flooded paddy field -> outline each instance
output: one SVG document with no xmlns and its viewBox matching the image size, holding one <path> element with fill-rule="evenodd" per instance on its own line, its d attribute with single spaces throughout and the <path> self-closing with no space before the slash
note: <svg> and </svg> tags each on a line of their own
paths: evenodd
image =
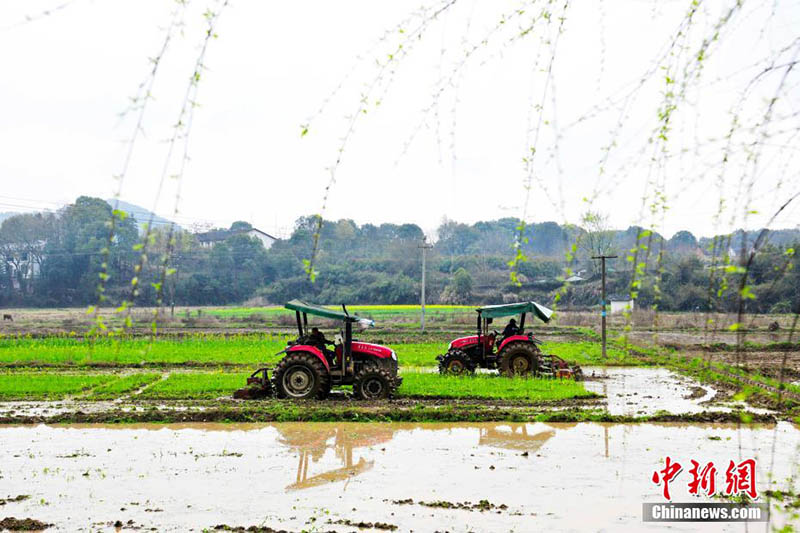
<svg viewBox="0 0 800 533">
<path fill-rule="evenodd" d="M 786 379 L 798 377 L 798 350 L 765 344 L 738 355 L 730 346 L 730 334 L 715 345 L 699 345 L 697 332 L 675 332 L 676 348 L 658 349 L 643 341 L 641 345 L 611 343 L 605 359 L 593 331 L 579 327 L 544 328 L 545 350 L 582 366 L 585 381 L 507 378 L 492 370 L 479 370 L 474 377 L 439 376 L 434 357 L 454 334 L 471 325 L 441 323 L 437 332 L 424 336 L 396 327 L 370 339 L 396 345 L 403 383 L 392 400 L 355 401 L 349 388 L 334 391 L 325 401 L 233 400 L 232 395 L 256 366 L 274 364 L 288 337 L 282 334 L 179 331 L 152 341 L 142 336 L 93 342 L 69 337 L 10 336 L 0 340 L 0 527 L 10 518 L 38 520 L 51 531 L 220 531 L 243 528 L 259 531 L 635 531 L 661 529 L 684 531 L 758 531 L 764 524 L 643 524 L 642 502 L 664 502 L 660 487 L 650 480 L 667 455 L 682 462 L 685 479 L 691 459 L 716 462 L 722 485 L 728 461 L 756 458 L 759 500 L 774 506 L 769 528 L 797 527 L 797 471 L 800 460 L 800 403 L 797 389 L 786 389 L 777 402 L 773 368 L 786 355 Z M 689 495 L 684 478 L 673 486 L 674 502 L 711 501 Z M 787 497 L 785 502 L 771 501 L 767 489 Z M 700 365 L 710 357 L 715 367 Z"/>
<path fill-rule="evenodd" d="M 112 531 L 116 530 L 201 531 L 218 526 L 264 526 L 291 531 L 359 531 L 352 524 L 373 524 L 360 530 L 437 531 L 643 530 L 641 503 L 661 501 L 661 488 L 651 482 L 652 471 L 662 467 L 665 455 L 687 462 L 693 457 L 722 464 L 748 456 L 757 459 L 757 486 L 762 495 L 769 487 L 797 492 L 788 480 L 797 479 L 800 428 L 782 421 L 776 425 L 752 426 L 693 424 L 544 424 L 480 423 L 476 424 L 328 423 L 46 426 L 7 426 L 0 429 L 0 498 L 9 498 L 0 515 L 38 519 L 58 531 Z M 744 524 L 673 524 L 671 530 L 745 531 Z M 683 481 L 672 485 L 673 501 L 693 501 Z M 774 504 L 771 526 L 782 527 L 789 517 Z"/>
</svg>

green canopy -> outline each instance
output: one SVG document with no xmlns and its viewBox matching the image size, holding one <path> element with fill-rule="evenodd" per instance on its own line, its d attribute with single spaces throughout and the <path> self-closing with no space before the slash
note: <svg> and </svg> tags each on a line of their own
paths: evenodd
<svg viewBox="0 0 800 533">
<path fill-rule="evenodd" d="M 347 315 L 342 311 L 335 310 L 315 304 L 310 304 L 298 299 L 294 299 L 285 304 L 285 308 L 303 313 L 339 320 L 348 320 L 351 322 L 361 321 L 362 319 L 354 315 Z"/>
<path fill-rule="evenodd" d="M 530 301 L 528 302 L 522 302 L 507 304 L 493 305 L 481 307 L 477 311 L 485 318 L 495 318 L 509 316 L 524 313 L 532 313 L 544 322 L 549 322 L 554 311 L 535 302 Z"/>
</svg>

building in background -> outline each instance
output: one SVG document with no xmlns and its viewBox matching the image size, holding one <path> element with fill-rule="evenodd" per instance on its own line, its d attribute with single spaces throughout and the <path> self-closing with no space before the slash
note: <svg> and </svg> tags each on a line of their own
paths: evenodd
<svg viewBox="0 0 800 533">
<path fill-rule="evenodd" d="M 634 308 L 634 300 L 630 296 L 626 295 L 613 295 L 608 298 L 610 303 L 609 310 L 609 314 L 621 313 L 627 311 L 632 311 Z"/>
<path fill-rule="evenodd" d="M 229 238 L 236 235 L 246 235 L 259 239 L 262 243 L 265 249 L 269 249 L 277 238 L 253 227 L 247 228 L 222 230 L 224 229 L 218 229 L 196 234 L 199 244 L 206 248 L 211 248 L 217 243 L 224 241 Z"/>
</svg>

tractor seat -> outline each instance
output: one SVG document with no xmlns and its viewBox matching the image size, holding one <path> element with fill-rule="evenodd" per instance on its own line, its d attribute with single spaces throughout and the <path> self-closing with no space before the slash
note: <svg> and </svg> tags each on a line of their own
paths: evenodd
<svg viewBox="0 0 800 533">
<path fill-rule="evenodd" d="M 330 354 L 329 362 L 331 363 L 331 366 L 339 366 L 341 363 L 343 355 L 343 344 L 335 344 L 334 351 L 330 352 L 326 352 L 326 355 Z"/>
</svg>

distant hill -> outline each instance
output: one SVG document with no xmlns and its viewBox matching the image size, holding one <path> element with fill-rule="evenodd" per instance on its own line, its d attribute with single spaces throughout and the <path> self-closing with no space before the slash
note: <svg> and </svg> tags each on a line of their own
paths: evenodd
<svg viewBox="0 0 800 533">
<path fill-rule="evenodd" d="M 120 200 L 118 202 L 113 199 L 107 199 L 106 202 L 113 207 L 117 205 L 119 209 L 127 213 L 135 218 L 140 232 L 144 230 L 144 226 L 150 221 L 152 215 L 152 223 L 154 227 L 172 224 L 171 221 L 163 217 L 156 215 L 149 210 L 140 206 Z M 177 224 L 176 223 L 176 228 L 182 229 Z"/>
<path fill-rule="evenodd" d="M 151 211 L 138 205 L 120 200 L 118 204 L 119 209 L 133 216 L 136 220 L 138 228 L 140 232 L 144 230 L 144 225 L 150 221 L 151 214 L 153 216 L 152 223 L 155 227 L 169 225 L 171 221 L 163 217 L 157 215 L 153 215 Z M 5 220 L 14 216 L 26 213 L 35 213 L 40 211 L 32 209 L 29 211 L 21 212 L 0 212 L 0 225 Z M 115 205 L 115 200 L 109 198 L 106 202 L 113 208 Z M 177 223 L 175 228 L 183 229 Z"/>
</svg>

